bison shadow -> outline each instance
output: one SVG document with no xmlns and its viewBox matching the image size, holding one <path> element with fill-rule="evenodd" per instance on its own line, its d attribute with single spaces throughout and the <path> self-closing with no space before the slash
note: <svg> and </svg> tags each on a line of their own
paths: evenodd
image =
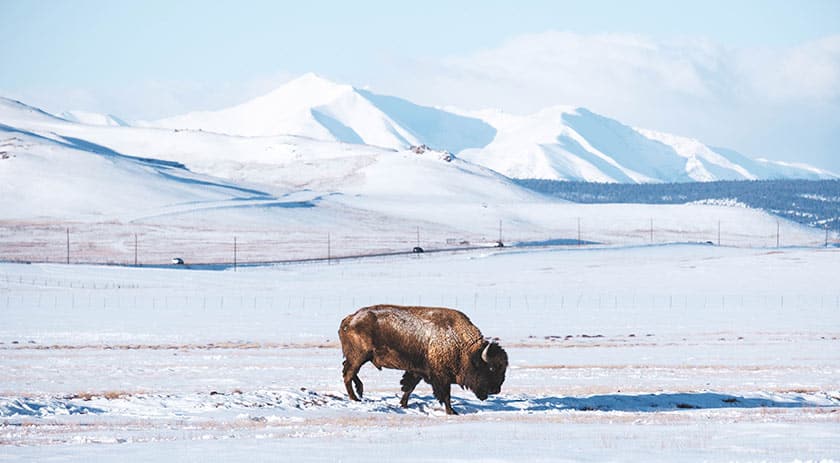
<svg viewBox="0 0 840 463">
<path fill-rule="evenodd" d="M 612 394 L 576 397 L 505 395 L 491 397 L 484 402 L 462 397 L 453 397 L 453 405 L 460 414 L 469 414 L 483 412 L 549 412 L 553 411 L 654 412 L 688 410 L 771 408 L 805 408 L 838 407 L 840 403 L 828 404 L 811 400 L 806 397 L 797 396 L 786 399 L 747 397 L 710 392 L 691 393 L 627 394 Z M 415 396 L 409 403 L 409 409 L 427 410 L 432 404 L 437 407 L 437 401 L 431 396 Z"/>
</svg>

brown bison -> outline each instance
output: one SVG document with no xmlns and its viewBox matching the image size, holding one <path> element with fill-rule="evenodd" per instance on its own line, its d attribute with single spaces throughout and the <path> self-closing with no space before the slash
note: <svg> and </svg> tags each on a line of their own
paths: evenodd
<svg viewBox="0 0 840 463">
<path fill-rule="evenodd" d="M 477 398 L 484 400 L 491 394 L 500 393 L 508 364 L 507 354 L 497 343 L 486 341 L 477 327 L 462 312 L 452 309 L 428 307 L 406 307 L 390 305 L 377 305 L 363 308 L 343 319 L 338 333 L 345 359 L 343 363 L 343 378 L 350 400 L 359 400 L 363 393 L 363 384 L 357 375 L 361 366 L 370 360 L 378 369 L 387 368 L 405 371 L 401 381 L 403 395 L 400 403 L 403 408 L 408 407 L 408 398 L 421 379 L 432 385 L 434 395 L 445 407 L 447 414 L 458 414 L 451 408 L 450 387 L 454 383 L 473 391 Z M 351 381 L 355 386 L 358 396 L 354 392 Z"/>
</svg>

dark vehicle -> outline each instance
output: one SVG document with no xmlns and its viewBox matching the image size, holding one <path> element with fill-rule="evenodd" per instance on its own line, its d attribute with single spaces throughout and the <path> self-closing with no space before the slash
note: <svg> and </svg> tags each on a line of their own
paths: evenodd
<svg viewBox="0 0 840 463">
<path fill-rule="evenodd" d="M 390 305 L 377 305 L 363 308 L 343 319 L 338 333 L 345 359 L 343 363 L 343 378 L 349 398 L 358 402 L 363 393 L 363 384 L 358 376 L 359 369 L 369 360 L 378 369 L 385 368 L 403 370 L 401 407 L 407 408 L 409 397 L 421 379 L 431 385 L 435 398 L 444 405 L 448 415 L 458 414 L 451 407 L 451 385 L 456 384 L 471 391 L 481 400 L 500 392 L 508 364 L 507 354 L 497 343 L 485 340 L 482 334 L 462 312 L 453 309 L 430 307 L 410 307 Z"/>
<path fill-rule="evenodd" d="M 413 254 L 414 253 L 423 253 L 424 251 L 425 250 L 421 247 L 417 246 L 412 249 Z"/>
</svg>

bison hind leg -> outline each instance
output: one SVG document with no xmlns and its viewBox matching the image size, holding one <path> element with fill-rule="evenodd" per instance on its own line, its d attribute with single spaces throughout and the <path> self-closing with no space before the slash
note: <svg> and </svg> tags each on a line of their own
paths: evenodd
<svg viewBox="0 0 840 463">
<path fill-rule="evenodd" d="M 356 363 L 352 362 L 347 358 L 343 363 L 343 378 L 348 395 L 351 400 L 359 401 L 363 394 L 363 384 L 358 376 L 358 372 L 361 367 L 361 363 Z M 358 394 L 358 397 L 353 390 L 353 386 L 355 386 L 355 390 Z"/>
<path fill-rule="evenodd" d="M 400 404 L 402 408 L 408 408 L 408 400 L 410 395 L 413 391 L 422 378 L 418 375 L 411 372 L 406 371 L 403 376 L 400 382 L 402 386 L 403 395 L 401 399 Z"/>
</svg>

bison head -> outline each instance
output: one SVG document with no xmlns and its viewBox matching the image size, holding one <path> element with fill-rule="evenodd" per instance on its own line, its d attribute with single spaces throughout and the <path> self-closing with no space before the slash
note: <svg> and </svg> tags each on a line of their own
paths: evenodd
<svg viewBox="0 0 840 463">
<path fill-rule="evenodd" d="M 508 358 L 506 352 L 499 345 L 494 342 L 486 342 L 481 349 L 477 350 L 471 357 L 471 363 L 465 376 L 465 382 L 464 386 L 473 391 L 477 398 L 481 400 L 486 400 L 489 395 L 498 394 L 501 390 L 501 386 L 505 379 L 505 375 L 508 364 Z"/>
</svg>

